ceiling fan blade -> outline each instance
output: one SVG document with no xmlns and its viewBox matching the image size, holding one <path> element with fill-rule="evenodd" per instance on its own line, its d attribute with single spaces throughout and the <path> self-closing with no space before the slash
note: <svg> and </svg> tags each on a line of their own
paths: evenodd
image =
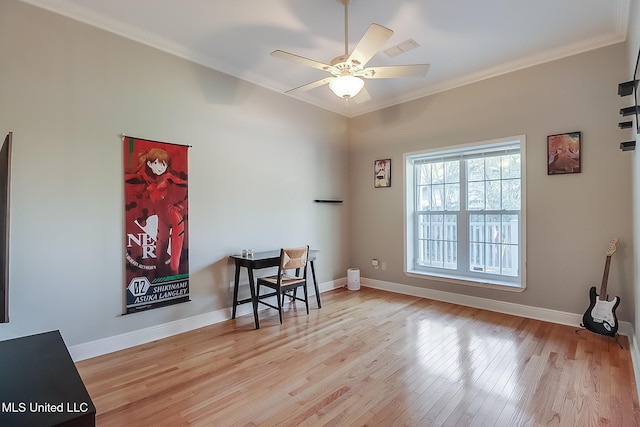
<svg viewBox="0 0 640 427">
<path fill-rule="evenodd" d="M 293 61 L 315 68 L 328 72 L 332 72 L 335 68 L 330 65 L 326 64 L 310 59 L 291 53 L 280 50 L 276 50 L 271 52 L 271 56 Z"/>
<path fill-rule="evenodd" d="M 353 51 L 349 56 L 346 62 L 355 67 L 364 67 L 367 62 L 377 53 L 384 44 L 393 34 L 392 30 L 374 23 L 369 26 L 367 31 L 357 44 Z"/>
<path fill-rule="evenodd" d="M 429 64 L 415 64 L 411 65 L 384 66 L 378 67 L 369 67 L 356 74 L 356 75 L 371 79 L 380 78 L 389 78 L 412 77 L 422 77 L 426 76 L 430 66 Z"/>
<path fill-rule="evenodd" d="M 327 77 L 323 79 L 297 87 L 298 88 L 291 89 L 285 92 L 289 94 L 294 93 L 298 93 L 310 90 L 328 83 L 336 77 L 330 76 L 332 77 Z"/>
</svg>

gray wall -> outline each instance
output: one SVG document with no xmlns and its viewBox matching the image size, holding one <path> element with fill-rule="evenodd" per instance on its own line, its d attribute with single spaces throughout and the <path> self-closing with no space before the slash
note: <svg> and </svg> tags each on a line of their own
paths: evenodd
<svg viewBox="0 0 640 427">
<path fill-rule="evenodd" d="M 637 149 L 632 153 L 633 161 L 633 191 L 634 211 L 633 222 L 636 246 L 635 251 L 634 275 L 633 280 L 635 292 L 635 322 L 634 326 L 635 334 L 634 341 L 636 354 L 638 354 L 638 340 L 640 337 L 640 274 L 638 270 L 640 263 L 640 251 L 637 244 L 640 243 L 640 219 L 637 214 L 640 210 L 640 172 L 638 168 L 640 152 L 640 135 L 635 135 L 635 140 L 639 143 Z M 629 29 L 627 47 L 628 65 L 627 80 L 631 80 L 633 76 L 636 59 L 640 48 L 640 4 L 636 1 L 631 3 Z M 635 132 L 627 132 L 627 140 L 633 140 Z M 631 106 L 631 100 L 628 96 L 625 100 L 625 107 Z M 636 381 L 640 380 L 638 377 L 640 366 L 636 365 Z M 634 359 L 637 364 L 638 360 Z"/>
<path fill-rule="evenodd" d="M 361 275 L 368 278 L 573 313 L 583 313 L 588 305 L 588 289 L 592 285 L 600 286 L 607 247 L 612 237 L 620 237 L 620 245 L 613 259 L 609 279 L 609 293 L 623 298 L 618 313 L 620 320 L 631 321 L 634 315 L 633 279 L 634 275 L 631 187 L 631 154 L 620 152 L 619 110 L 624 102 L 617 95 L 617 84 L 628 79 L 625 44 L 619 44 L 504 75 L 355 118 L 350 121 L 351 258 L 353 266 L 361 269 Z M 466 286 L 407 276 L 403 273 L 403 153 L 426 149 L 488 140 L 526 134 L 527 289 L 520 293 Z M 581 130 L 583 141 L 582 173 L 548 177 L 546 167 L 546 135 Z M 372 170 L 374 159 L 392 158 L 392 188 L 373 189 Z M 370 266 L 373 257 L 387 263 L 387 270 L 375 270 Z"/>
<path fill-rule="evenodd" d="M 10 324 L 0 325 L 0 340 L 59 328 L 69 346 L 202 314 L 230 306 L 229 282 L 233 275 L 226 256 L 243 248 L 262 250 L 307 243 L 322 252 L 317 264 L 320 283 L 343 277 L 347 268 L 348 240 L 347 215 L 344 206 L 313 204 L 314 198 L 348 198 L 347 119 L 125 39 L 14 0 L 0 1 L 0 134 L 14 131 L 10 263 Z M 189 160 L 191 302 L 122 317 L 124 269 L 123 198 L 122 134 L 191 145 Z"/>
<path fill-rule="evenodd" d="M 574 313 L 586 310 L 588 288 L 600 282 L 607 244 L 614 235 L 622 240 L 612 264 L 609 292 L 622 297 L 619 319 L 633 322 L 637 257 L 633 249 L 632 188 L 630 180 L 633 154 L 619 151 L 618 109 L 627 104 L 616 95 L 617 84 L 628 79 L 629 46 L 617 45 L 527 69 L 361 116 L 350 120 L 169 55 L 14 0 L 0 1 L 0 134 L 14 131 L 11 242 L 10 324 L 0 326 L 0 339 L 60 328 L 68 345 L 85 343 L 229 307 L 228 281 L 232 272 L 226 256 L 243 248 L 268 249 L 302 240 L 321 250 L 318 271 L 321 283 L 343 278 L 347 267 L 359 267 L 364 277 Z M 402 154 L 406 152 L 521 134 L 527 136 L 528 288 L 522 293 L 487 290 L 407 277 L 403 272 Z M 122 134 L 190 145 L 190 226 L 191 302 L 121 317 L 123 292 L 123 244 Z M 546 176 L 546 135 L 575 130 L 583 131 L 583 173 L 567 176 Z M 373 160 L 392 158 L 392 188 L 373 189 Z M 313 198 L 344 198 L 343 206 L 312 204 Z M 388 263 L 386 272 L 370 268 L 372 257 Z M 632 43 L 638 45 L 637 29 Z"/>
</svg>

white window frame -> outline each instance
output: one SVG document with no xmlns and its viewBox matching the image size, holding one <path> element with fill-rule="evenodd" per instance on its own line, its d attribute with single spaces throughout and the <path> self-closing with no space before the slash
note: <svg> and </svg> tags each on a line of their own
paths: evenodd
<svg viewBox="0 0 640 427">
<path fill-rule="evenodd" d="M 403 154 L 404 180 L 404 239 L 404 258 L 405 274 L 409 276 L 459 284 L 511 291 L 522 292 L 526 287 L 526 143 L 526 139 L 524 135 L 503 138 L 461 145 L 437 148 L 407 153 Z M 418 231 L 417 218 L 418 212 L 416 198 L 417 187 L 415 176 L 414 161 L 420 157 L 432 157 L 439 155 L 446 157 L 458 155 L 464 156 L 485 151 L 495 151 L 519 143 L 520 147 L 520 186 L 519 234 L 518 239 L 519 259 L 518 274 L 517 278 L 504 278 L 498 275 L 484 274 L 475 274 L 469 271 L 449 270 L 442 268 L 431 268 L 417 265 L 417 250 Z M 467 217 L 475 213 L 488 215 L 493 214 L 499 215 L 513 213 L 513 211 L 500 210 L 496 211 L 482 210 L 466 210 L 466 197 L 461 196 L 460 211 L 442 211 L 436 212 L 446 215 L 453 215 Z M 469 248 L 468 235 L 468 222 L 463 222 L 462 227 L 458 226 L 458 247 Z M 458 260 L 459 264 L 468 265 L 467 249 L 462 249 L 463 258 Z"/>
</svg>

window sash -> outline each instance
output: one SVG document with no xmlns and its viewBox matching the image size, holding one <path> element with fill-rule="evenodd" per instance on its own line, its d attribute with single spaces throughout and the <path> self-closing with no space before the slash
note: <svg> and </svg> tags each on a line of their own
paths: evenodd
<svg viewBox="0 0 640 427">
<path fill-rule="evenodd" d="M 429 212 L 421 211 L 415 213 L 417 234 L 414 239 L 415 269 L 426 271 L 436 270 L 446 274 L 453 274 L 478 278 L 488 278 L 515 283 L 520 277 L 520 211 L 499 211 L 465 212 Z M 478 220 L 472 221 L 472 217 L 482 217 L 482 224 Z"/>
<path fill-rule="evenodd" d="M 487 144 L 481 145 L 471 148 L 463 148 L 437 152 L 432 154 L 428 153 L 412 156 L 411 161 L 413 165 L 429 163 L 433 163 L 459 159 L 471 159 L 504 155 L 521 154 L 520 143 L 511 142 L 496 144 Z"/>
<path fill-rule="evenodd" d="M 451 150 L 443 153 L 416 155 L 408 159 L 413 169 L 413 226 L 412 230 L 413 248 L 413 270 L 459 276 L 479 281 L 488 280 L 518 284 L 521 280 L 522 248 L 522 221 L 520 200 L 522 193 L 522 166 L 521 143 L 510 142 L 497 145 L 483 145 L 468 149 Z M 518 173 L 505 176 L 505 164 L 500 164 L 498 177 L 490 177 L 484 170 L 482 177 L 474 179 L 468 176 L 468 160 L 486 158 L 518 155 Z M 458 162 L 458 180 L 447 181 L 447 174 L 440 171 L 425 181 L 424 166 L 437 167 L 448 162 Z M 470 183 L 474 186 L 484 186 L 484 206 L 477 207 L 469 206 Z M 501 206 L 487 206 L 486 188 L 489 183 L 493 189 L 499 188 Z M 504 201 L 504 189 L 510 185 L 518 196 L 518 200 Z M 483 219 L 483 239 L 477 239 L 478 221 L 472 222 L 472 218 Z M 457 202 L 446 190 L 457 189 L 458 193 Z M 492 231 L 495 236 L 488 236 L 488 231 Z M 449 203 L 450 198 L 455 202 Z"/>
</svg>

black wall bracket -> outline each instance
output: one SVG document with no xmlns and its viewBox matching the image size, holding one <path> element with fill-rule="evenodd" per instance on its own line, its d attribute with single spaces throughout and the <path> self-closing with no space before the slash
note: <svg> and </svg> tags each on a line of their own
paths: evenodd
<svg viewBox="0 0 640 427">
<path fill-rule="evenodd" d="M 314 202 L 319 203 L 339 204 L 341 204 L 344 202 L 341 200 L 337 200 L 319 199 L 315 199 Z"/>
</svg>

